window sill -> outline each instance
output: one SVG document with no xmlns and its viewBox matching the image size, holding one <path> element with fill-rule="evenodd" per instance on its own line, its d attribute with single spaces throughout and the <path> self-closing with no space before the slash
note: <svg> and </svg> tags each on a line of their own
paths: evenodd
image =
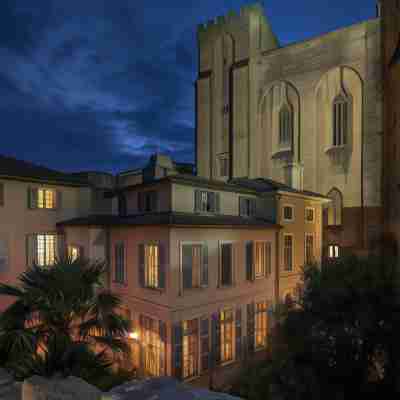
<svg viewBox="0 0 400 400">
<path fill-rule="evenodd" d="M 234 357 L 233 359 L 226 361 L 220 363 L 219 366 L 220 367 L 227 367 L 235 363 L 236 361 Z"/>
<path fill-rule="evenodd" d="M 280 147 L 274 152 L 272 154 L 271 158 L 274 159 L 288 158 L 289 157 L 293 154 L 292 145 L 287 145 L 289 146 L 284 146 Z"/>
<path fill-rule="evenodd" d="M 347 150 L 348 148 L 348 146 L 346 145 L 340 145 L 336 146 L 332 145 L 324 149 L 326 154 L 333 154 L 339 152 L 343 152 Z"/>
<path fill-rule="evenodd" d="M 141 288 L 146 290 L 160 293 L 160 294 L 164 292 L 165 290 L 166 289 L 160 288 L 145 286 L 144 287 L 142 286 Z"/>
<path fill-rule="evenodd" d="M 198 286 L 200 287 L 184 288 L 182 290 L 182 294 L 180 295 L 185 296 L 183 295 L 191 293 L 196 292 L 200 292 L 206 290 L 204 289 L 208 289 L 208 286 Z"/>
</svg>

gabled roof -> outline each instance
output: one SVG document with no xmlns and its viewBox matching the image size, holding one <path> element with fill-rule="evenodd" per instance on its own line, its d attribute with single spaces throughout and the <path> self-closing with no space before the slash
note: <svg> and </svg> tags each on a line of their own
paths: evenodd
<svg viewBox="0 0 400 400">
<path fill-rule="evenodd" d="M 0 178 L 14 179 L 28 181 L 37 181 L 49 183 L 78 186 L 84 186 L 88 185 L 88 180 L 81 176 L 73 174 L 69 174 L 57 171 L 25 161 L 20 160 L 10 157 L 0 155 Z"/>
</svg>

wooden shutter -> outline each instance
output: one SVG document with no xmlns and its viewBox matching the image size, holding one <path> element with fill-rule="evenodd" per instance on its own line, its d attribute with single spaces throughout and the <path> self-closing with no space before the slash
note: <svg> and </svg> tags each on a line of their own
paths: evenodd
<svg viewBox="0 0 400 400">
<path fill-rule="evenodd" d="M 182 346 L 183 336 L 183 330 L 182 323 L 180 322 L 173 325 L 173 368 L 174 376 L 178 379 L 182 379 L 183 365 L 182 367 L 183 359 L 183 350 Z"/>
<path fill-rule="evenodd" d="M 230 285 L 233 283 L 232 258 L 232 244 L 228 243 L 226 243 L 221 245 L 221 284 L 224 285 Z"/>
<path fill-rule="evenodd" d="M 39 208 L 38 207 L 38 189 L 29 187 L 27 191 L 28 207 L 28 208 L 33 209 Z"/>
<path fill-rule="evenodd" d="M 158 325 L 159 329 L 159 335 L 161 344 L 160 353 L 160 374 L 161 376 L 165 375 L 166 359 L 166 352 L 167 332 L 166 323 L 160 320 Z"/>
<path fill-rule="evenodd" d="M 196 212 L 200 212 L 201 210 L 201 191 L 199 190 L 195 190 L 194 193 L 194 211 Z"/>
<path fill-rule="evenodd" d="M 141 287 L 145 287 L 145 248 L 144 244 L 139 244 L 138 249 L 138 264 L 139 280 L 139 284 Z"/>
<path fill-rule="evenodd" d="M 254 280 L 254 242 L 247 242 L 246 245 L 246 276 L 247 280 L 252 281 Z"/>
<path fill-rule="evenodd" d="M 266 257 L 265 255 L 266 261 L 265 272 L 267 278 L 272 272 L 272 248 L 271 243 L 266 243 Z"/>
<path fill-rule="evenodd" d="M 221 337 L 220 320 L 220 316 L 218 312 L 212 315 L 212 336 L 211 359 L 211 363 L 212 367 L 213 367 L 217 366 L 220 362 L 221 358 Z"/>
<path fill-rule="evenodd" d="M 249 213 L 251 217 L 256 217 L 257 211 L 257 203 L 256 199 L 250 199 L 249 202 Z"/>
<path fill-rule="evenodd" d="M 30 267 L 37 263 L 37 236 L 34 234 L 30 235 L 27 235 L 26 240 L 26 262 L 28 267 Z"/>
<path fill-rule="evenodd" d="M 200 282 L 201 286 L 205 287 L 208 286 L 208 248 L 207 244 L 203 244 L 202 249 L 202 264 Z"/>
<path fill-rule="evenodd" d="M 6 272 L 8 269 L 9 262 L 8 259 L 9 259 L 8 252 L 8 244 L 7 240 L 3 239 L 0 239 L 0 272 Z"/>
<path fill-rule="evenodd" d="M 255 303 L 251 303 L 247 305 L 247 342 L 248 352 L 250 353 L 254 352 L 255 348 Z"/>
<path fill-rule="evenodd" d="M 239 306 L 236 310 L 235 315 L 235 348 L 236 360 L 240 360 L 242 357 L 242 311 L 240 307 Z"/>
<path fill-rule="evenodd" d="M 58 190 L 56 190 L 55 193 L 55 209 L 60 210 L 62 209 L 62 191 Z"/>
<path fill-rule="evenodd" d="M 2 183 L 0 183 L 0 206 L 4 206 L 4 184 Z"/>
<path fill-rule="evenodd" d="M 166 247 L 163 243 L 159 243 L 158 246 L 159 255 L 158 262 L 159 262 L 158 266 L 158 270 L 159 274 L 158 273 L 159 278 L 158 287 L 161 289 L 165 289 L 166 272 L 167 264 L 167 256 Z"/>
<path fill-rule="evenodd" d="M 192 245 L 182 245 L 182 275 L 183 289 L 187 289 L 192 288 L 193 271 L 192 270 L 192 257 L 193 257 L 192 253 L 193 249 L 192 250 Z"/>
<path fill-rule="evenodd" d="M 210 366 L 210 359 L 209 330 L 209 319 L 207 318 L 202 318 L 200 321 L 200 343 L 201 365 L 201 371 L 204 372 L 208 370 Z"/>
<path fill-rule="evenodd" d="M 151 207 L 151 211 L 154 212 L 158 211 L 158 192 L 156 191 L 152 191 L 150 195 Z"/>
</svg>

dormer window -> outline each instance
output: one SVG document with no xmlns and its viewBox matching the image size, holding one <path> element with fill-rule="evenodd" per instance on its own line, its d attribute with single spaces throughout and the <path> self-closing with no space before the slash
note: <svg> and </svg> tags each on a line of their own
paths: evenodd
<svg viewBox="0 0 400 400">
<path fill-rule="evenodd" d="M 282 105 L 279 114 L 279 147 L 291 147 L 292 143 L 293 131 L 293 112 L 291 106 L 286 103 Z"/>
<path fill-rule="evenodd" d="M 343 146 L 347 143 L 349 126 L 350 106 L 350 102 L 343 92 L 335 98 L 333 105 L 333 131 L 332 144 L 334 147 Z"/>
<path fill-rule="evenodd" d="M 212 192 L 208 191 L 199 190 L 195 190 L 195 197 L 194 201 L 195 205 L 195 212 L 212 213 L 219 213 L 220 209 L 220 198 L 219 193 Z"/>
</svg>

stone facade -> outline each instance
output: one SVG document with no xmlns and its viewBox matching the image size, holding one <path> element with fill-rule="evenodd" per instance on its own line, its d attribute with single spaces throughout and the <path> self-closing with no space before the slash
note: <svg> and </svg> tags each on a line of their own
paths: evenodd
<svg viewBox="0 0 400 400">
<path fill-rule="evenodd" d="M 232 14 L 199 27 L 198 34 L 200 59 L 197 86 L 197 158 L 198 174 L 204 177 L 222 180 L 239 177 L 259 178 L 264 177 L 288 184 L 299 189 L 311 190 L 326 195 L 334 188 L 342 193 L 344 218 L 341 227 L 326 230 L 326 246 L 332 241 L 344 248 L 358 250 L 366 248 L 371 235 L 376 235 L 376 220 L 381 227 L 382 187 L 382 134 L 383 128 L 382 105 L 381 20 L 377 18 L 302 42 L 280 48 L 265 17 L 261 6 L 246 6 L 236 16 Z M 333 107 L 335 99 L 342 95 L 350 102 L 346 123 L 347 136 L 345 145 L 337 146 L 332 143 L 334 120 Z M 284 146 L 279 142 L 281 122 L 280 111 L 285 104 L 291 112 L 290 142 Z M 228 159 L 229 171 L 224 171 L 224 159 Z"/>
</svg>

